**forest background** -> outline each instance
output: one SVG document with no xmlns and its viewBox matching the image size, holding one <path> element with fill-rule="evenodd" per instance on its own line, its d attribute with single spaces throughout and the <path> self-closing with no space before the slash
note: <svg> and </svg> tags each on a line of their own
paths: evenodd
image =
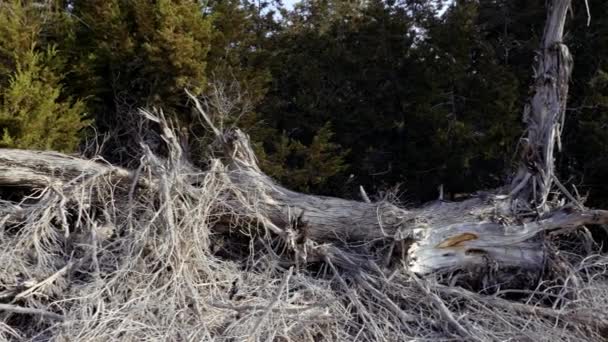
<svg viewBox="0 0 608 342">
<path fill-rule="evenodd" d="M 371 194 L 399 187 L 400 200 L 417 204 L 437 197 L 442 186 L 447 199 L 455 199 L 461 194 L 505 184 L 505 171 L 515 166 L 518 139 L 523 131 L 522 116 L 534 71 L 529 67 L 538 47 L 546 14 L 543 0 L 426 1 L 422 0 L 382 1 L 306 0 L 287 6 L 278 1 L 220 0 L 48 0 L 44 1 L 0 0 L 0 146 L 98 154 L 115 164 L 133 166 L 139 150 L 133 132 L 146 132 L 137 115 L 137 108 L 161 108 L 180 131 L 193 161 L 204 160 L 208 135 L 188 99 L 185 88 L 199 97 L 224 96 L 223 107 L 214 109 L 215 121 L 240 127 L 251 136 L 264 171 L 292 190 L 356 199 L 361 184 Z M 581 194 L 589 193 L 590 206 L 608 206 L 608 134 L 608 2 L 589 0 L 590 21 L 584 1 L 575 3 L 566 43 L 575 57 L 573 78 L 557 169 L 566 183 L 575 185 Z"/>
</svg>

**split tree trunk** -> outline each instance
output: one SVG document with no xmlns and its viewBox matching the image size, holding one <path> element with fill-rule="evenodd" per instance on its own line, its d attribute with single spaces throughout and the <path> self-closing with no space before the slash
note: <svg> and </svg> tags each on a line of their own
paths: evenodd
<svg viewBox="0 0 608 342">
<path fill-rule="evenodd" d="M 224 163 L 228 171 L 225 176 L 234 187 L 226 193 L 227 202 L 233 205 L 220 222 L 238 225 L 244 216 L 258 221 L 269 233 L 283 238 L 304 261 L 333 258 L 332 262 L 351 270 L 392 257 L 395 246 L 400 246 L 405 267 L 420 275 L 465 271 L 466 281 L 482 283 L 485 288 L 491 283 L 501 283 L 503 287 L 531 287 L 543 272 L 547 258 L 551 257 L 545 249 L 545 243 L 538 233 L 565 228 L 576 228 L 584 224 L 608 223 L 608 212 L 569 208 L 550 209 L 548 197 L 555 181 L 553 155 L 562 128 L 571 66 L 568 50 L 561 40 L 570 0 L 553 0 L 550 5 L 535 77 L 535 94 L 525 112 L 525 119 L 528 126 L 519 170 L 508 195 L 497 192 L 481 193 L 466 201 L 455 203 L 437 201 L 416 209 L 403 209 L 387 202 L 368 203 L 298 193 L 284 188 L 274 182 L 260 170 L 247 136 L 237 129 L 219 132 L 198 105 L 199 110 L 214 132 L 223 156 L 211 162 Z M 0 189 L 17 186 L 33 189 L 54 186 L 69 186 L 100 175 L 106 175 L 117 182 L 142 187 L 157 187 L 157 181 L 144 182 L 131 171 L 55 153 L 11 150 L 0 150 Z M 145 114 L 151 119 L 161 124 L 166 141 L 173 146 L 173 159 L 184 158 L 175 137 L 164 121 Z M 370 246 L 376 242 L 388 248 L 386 255 L 373 254 Z M 250 198 L 253 209 L 242 207 L 243 198 Z M 535 216 L 520 216 L 522 208 L 529 215 L 531 205 Z M 18 209 L 4 205 L 3 210 L 8 213 Z"/>
<path fill-rule="evenodd" d="M 570 0 L 547 1 L 548 9 L 544 32 L 534 69 L 534 94 L 529 105 L 524 108 L 524 121 L 527 127 L 527 136 L 522 141 L 522 149 L 521 160 L 517 174 L 512 184 L 512 194 L 516 205 L 528 209 L 531 204 L 533 210 L 544 213 L 551 209 L 547 202 L 551 190 L 556 179 L 554 166 L 555 148 L 561 150 L 560 138 L 564 123 L 569 83 L 572 70 L 572 58 L 567 47 L 563 42 L 563 34 L 567 13 L 571 4 Z"/>
</svg>

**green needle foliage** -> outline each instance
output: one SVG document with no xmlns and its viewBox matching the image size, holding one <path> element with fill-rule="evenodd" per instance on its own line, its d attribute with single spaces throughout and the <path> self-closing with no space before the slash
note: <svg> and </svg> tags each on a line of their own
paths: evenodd
<svg viewBox="0 0 608 342">
<path fill-rule="evenodd" d="M 44 13 L 16 0 L 0 2 L 0 128 L 2 132 L 0 146 L 5 147 L 37 149 L 52 149 L 62 151 L 72 151 L 78 146 L 81 129 L 88 124 L 82 119 L 86 107 L 82 101 L 72 99 L 62 87 L 64 62 L 58 55 L 57 46 L 48 44 L 44 46 L 40 42 Z"/>
<path fill-rule="evenodd" d="M 210 48 L 211 32 L 210 20 L 204 17 L 201 6 L 194 1 L 182 0 L 177 1 L 165 0 L 150 1 L 138 0 L 127 1 L 119 0 L 75 0 L 70 2 L 69 12 L 72 19 L 73 33 L 64 43 L 69 47 L 67 58 L 72 62 L 73 79 L 71 83 L 72 91 L 89 100 L 89 104 L 95 113 L 97 125 L 104 130 L 113 128 L 120 124 L 126 112 L 141 107 L 161 106 L 167 112 L 175 115 L 188 113 L 183 89 L 187 88 L 195 94 L 200 94 L 206 88 L 206 57 Z"/>
</svg>

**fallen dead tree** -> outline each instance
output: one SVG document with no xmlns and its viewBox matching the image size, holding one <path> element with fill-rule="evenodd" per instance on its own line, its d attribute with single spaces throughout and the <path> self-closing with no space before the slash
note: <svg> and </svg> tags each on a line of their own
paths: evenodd
<svg viewBox="0 0 608 342">
<path fill-rule="evenodd" d="M 161 158 L 145 147 L 139 169 L 128 170 L 105 163 L 48 152 L 0 150 L 1 233 L 0 238 L 0 333 L 6 339 L 107 340 L 249 340 L 402 340 L 406 339 L 523 340 L 601 340 L 608 332 L 608 281 L 605 274 L 608 258 L 595 253 L 585 225 L 608 224 L 608 211 L 586 209 L 555 177 L 553 159 L 563 120 L 571 62 L 568 51 L 561 41 L 569 1 L 556 0 L 551 3 L 535 77 L 535 94 L 525 116 L 528 129 L 522 151 L 522 162 L 511 186 L 477 194 L 462 202 L 437 201 L 418 208 L 402 208 L 386 201 L 362 202 L 297 193 L 280 186 L 261 171 L 247 135 L 236 128 L 220 132 L 198 104 L 197 108 L 215 137 L 207 170 L 191 166 L 177 138 L 162 114 L 142 111 L 142 117 L 159 125 L 168 153 Z"/>
</svg>

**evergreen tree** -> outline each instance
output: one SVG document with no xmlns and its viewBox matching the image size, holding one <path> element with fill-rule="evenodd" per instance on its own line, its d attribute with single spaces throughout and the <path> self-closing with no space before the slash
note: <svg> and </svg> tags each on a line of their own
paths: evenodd
<svg viewBox="0 0 608 342">
<path fill-rule="evenodd" d="M 480 2 L 463 0 L 455 2 L 441 18 L 430 25 L 428 35 L 419 52 L 428 63 L 430 80 L 435 90 L 428 94 L 431 107 L 418 110 L 416 115 L 427 115 L 435 117 L 435 134 L 429 131 L 431 142 L 438 145 L 434 153 L 442 156 L 443 163 L 435 165 L 438 178 L 451 192 L 470 192 L 476 189 L 493 187 L 503 183 L 502 178 L 508 173 L 521 127 L 520 122 L 522 105 L 519 99 L 519 82 L 512 70 L 500 61 L 493 46 L 487 42 L 480 20 Z"/>
<path fill-rule="evenodd" d="M 309 145 L 315 132 L 330 120 L 335 128 L 335 142 L 351 151 L 346 160 L 356 178 L 352 185 L 362 184 L 372 190 L 404 181 L 411 199 L 430 199 L 437 195 L 436 186 L 443 184 L 452 192 L 465 192 L 498 184 L 509 162 L 519 133 L 518 82 L 511 71 L 500 63 L 492 47 L 484 42 L 483 34 L 477 24 L 479 4 L 472 1 L 461 1 L 453 5 L 443 17 L 439 19 L 436 4 L 429 2 L 407 2 L 375 1 L 360 3 L 312 0 L 303 2 L 287 16 L 285 28 L 273 38 L 275 61 L 272 65 L 273 85 L 260 109 L 273 126 L 305 145 Z M 342 179 L 333 188 L 338 189 L 347 179 Z"/>
<path fill-rule="evenodd" d="M 81 129 L 88 123 L 82 119 L 85 109 L 83 102 L 67 96 L 62 85 L 63 78 L 64 62 L 58 55 L 56 46 L 43 41 L 41 38 L 44 21 L 52 19 L 53 13 L 40 6 L 33 6 L 31 2 L 15 0 L 0 2 L 0 128 L 2 132 L 0 146 L 39 149 L 53 149 L 61 151 L 73 151 L 79 143 Z"/>
<path fill-rule="evenodd" d="M 411 60 L 407 55 L 413 41 L 412 23 L 405 9 L 378 1 L 372 2 L 368 5 L 333 1 L 304 1 L 286 16 L 284 29 L 272 38 L 273 57 L 271 64 L 273 83 L 265 100 L 259 108 L 271 125 L 307 147 L 313 142 L 313 137 L 330 121 L 335 133 L 333 142 L 351 151 L 345 161 L 352 166 L 358 177 L 356 181 L 368 185 L 368 174 L 383 170 L 393 160 L 389 147 L 394 144 L 394 129 L 402 119 L 402 106 L 406 105 L 403 100 L 408 91 L 404 84 L 397 82 L 400 75 L 407 75 Z M 332 192 L 340 191 L 346 179 L 342 177 L 334 180 L 333 184 L 324 186 L 324 190 Z M 370 157 L 374 158 L 380 156 L 382 161 L 368 163 Z M 369 150 L 371 144 L 375 150 Z"/>
<path fill-rule="evenodd" d="M 317 133 L 308 147 L 300 142 L 289 138 L 284 132 L 269 149 L 270 154 L 263 150 L 258 153 L 261 157 L 261 167 L 267 174 L 280 181 L 284 186 L 306 192 L 323 193 L 330 193 L 326 188 L 335 177 L 348 169 L 344 159 L 348 153 L 337 144 L 331 141 L 334 134 L 328 122 Z"/>
<path fill-rule="evenodd" d="M 298 190 L 322 193 L 333 193 L 326 188 L 335 176 L 346 169 L 343 158 L 345 152 L 331 140 L 332 133 L 329 125 L 317 126 L 307 144 L 288 136 L 266 113 L 262 113 L 255 108 L 264 99 L 271 82 L 270 69 L 274 63 L 283 63 L 274 57 L 276 48 L 274 38 L 281 33 L 283 29 L 275 17 L 275 7 L 281 4 L 262 1 L 256 2 L 230 0 L 208 2 L 208 12 L 214 28 L 211 49 L 208 56 L 208 74 L 214 82 L 225 86 L 219 89 L 233 99 L 242 99 L 242 102 L 233 103 L 230 109 L 224 109 L 220 119 L 223 125 L 236 125 L 249 133 L 254 143 L 263 170 L 284 184 Z M 231 82 L 237 82 L 239 86 L 234 88 Z M 198 135 L 204 134 L 201 130 Z"/>
<path fill-rule="evenodd" d="M 278 29 L 274 16 L 275 11 L 270 8 L 270 3 L 261 1 L 255 3 L 237 0 L 216 0 L 208 2 L 208 11 L 213 27 L 212 38 L 208 59 L 207 73 L 214 80 L 224 82 L 237 81 L 242 92 L 246 94 L 251 104 L 257 104 L 265 95 L 270 78 L 266 61 L 269 54 L 267 50 L 268 35 Z"/>
<path fill-rule="evenodd" d="M 197 2 L 188 0 L 81 0 L 74 0 L 69 5 L 69 13 L 78 20 L 74 24 L 74 34 L 64 43 L 70 47 L 68 59 L 73 64 L 71 86 L 73 92 L 89 99 L 89 104 L 96 117 L 96 123 L 101 132 L 122 125 L 120 116 L 137 107 L 159 106 L 172 115 L 182 114 L 182 120 L 187 120 L 187 108 L 184 87 L 199 95 L 207 86 L 206 69 L 206 59 L 211 39 L 211 23 L 204 17 L 202 8 Z"/>
<path fill-rule="evenodd" d="M 74 150 L 88 121 L 81 119 L 86 111 L 94 119 L 98 134 L 111 131 L 118 136 L 105 155 L 115 162 L 132 158 L 129 113 L 140 107 L 159 107 L 190 134 L 204 138 L 205 130 L 194 116 L 183 89 L 187 88 L 197 95 L 210 95 L 218 90 L 231 104 L 211 111 L 224 126 L 238 125 L 251 135 L 265 171 L 293 189 L 340 196 L 363 185 L 371 192 L 402 182 L 410 200 L 422 201 L 434 198 L 440 183 L 451 194 L 499 185 L 510 166 L 521 130 L 522 109 L 529 96 L 529 85 L 533 72 L 530 66 L 545 19 L 544 0 L 452 1 L 445 12 L 438 11 L 446 1 L 406 0 L 347 1 L 343 0 L 303 0 L 289 12 L 276 0 L 253 1 L 247 0 L 56 0 L 40 2 L 11 0 L 0 2 L 0 144 L 11 147 Z M 592 195 L 593 201 L 605 201 L 603 176 L 608 171 L 606 134 L 608 97 L 606 56 L 608 51 L 607 5 L 602 0 L 591 0 L 592 20 L 588 28 L 585 5 L 575 4 L 573 28 L 566 38 L 575 60 L 560 168 L 581 190 L 598 189 Z M 207 141 L 192 139 L 195 154 L 204 153 Z"/>
<path fill-rule="evenodd" d="M 578 187 L 578 191 L 583 195 L 589 192 L 590 198 L 589 205 L 608 206 L 608 184 L 605 179 L 608 172 L 608 135 L 606 131 L 608 123 L 608 22 L 605 18 L 608 14 L 608 3 L 600 0 L 588 0 L 592 18 L 588 18 L 585 3 L 574 4 L 572 30 L 569 34 L 567 43 L 574 57 L 573 76 L 570 89 L 570 94 L 566 119 L 561 158 L 560 169 L 563 173 L 562 178 Z"/>
</svg>

